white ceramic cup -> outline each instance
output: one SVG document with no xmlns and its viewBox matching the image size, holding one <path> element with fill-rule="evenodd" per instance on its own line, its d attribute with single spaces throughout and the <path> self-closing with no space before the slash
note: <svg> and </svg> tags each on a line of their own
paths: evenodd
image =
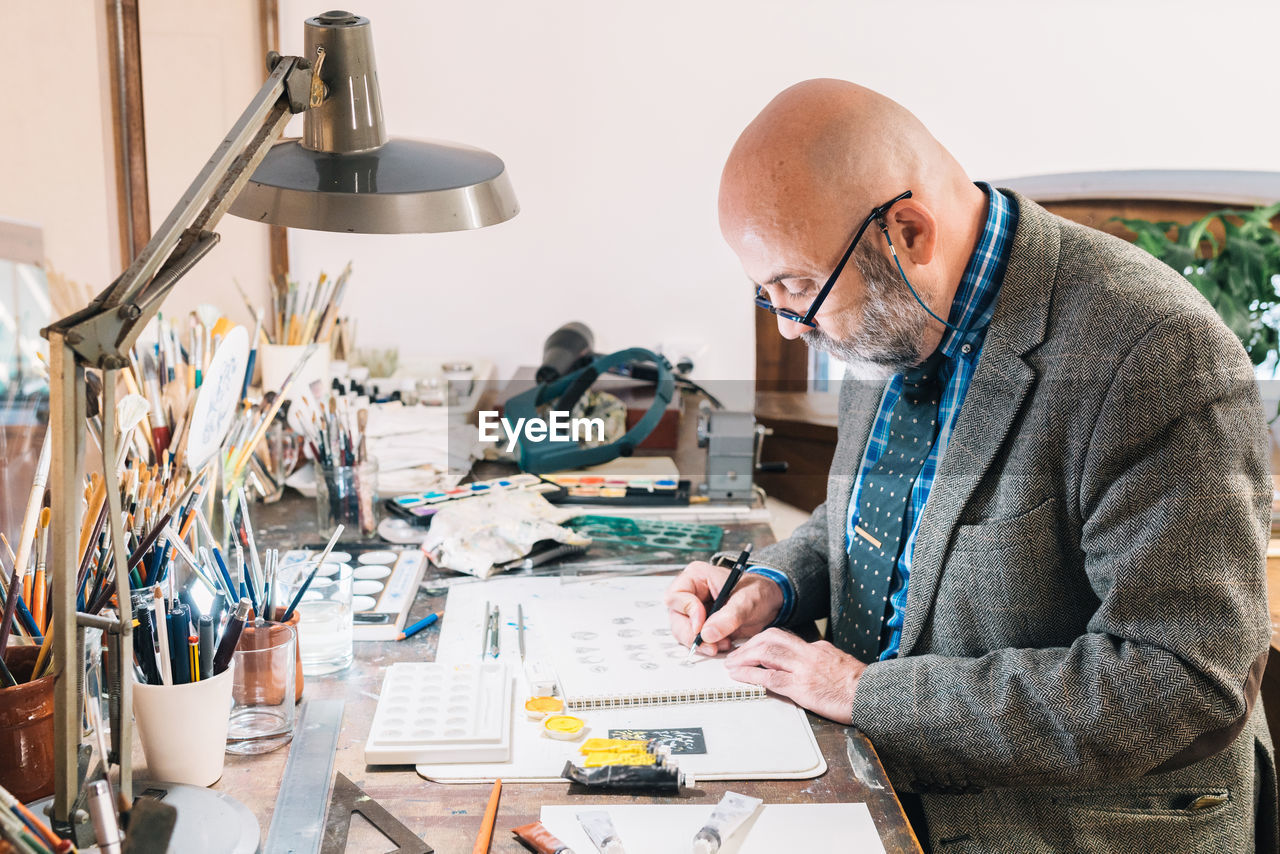
<svg viewBox="0 0 1280 854">
<path fill-rule="evenodd" d="M 158 781 L 181 783 L 204 787 L 214 784 L 222 775 L 232 699 L 234 661 L 225 672 L 211 678 L 182 685 L 160 686 L 135 683 L 133 687 L 133 710 L 147 765 L 148 778 Z"/>
<path fill-rule="evenodd" d="M 257 361 L 261 367 L 262 386 L 265 391 L 278 391 L 305 351 L 306 345 L 280 345 L 260 344 Z M 302 390 L 309 388 L 312 382 L 318 380 L 324 387 L 328 388 L 330 367 L 329 344 L 325 342 L 320 344 L 308 359 L 285 398 L 291 400 Z"/>
</svg>

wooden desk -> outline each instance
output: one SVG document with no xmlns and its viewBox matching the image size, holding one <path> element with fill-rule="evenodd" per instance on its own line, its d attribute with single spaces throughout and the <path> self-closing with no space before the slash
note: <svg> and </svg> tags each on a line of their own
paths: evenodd
<svg viewBox="0 0 1280 854">
<path fill-rule="evenodd" d="M 490 786 L 428 783 L 409 766 L 365 766 L 362 749 L 373 716 L 385 666 L 396 661 L 434 659 L 439 631 L 433 627 L 404 642 L 362 642 L 355 644 L 355 661 L 347 671 L 328 677 L 306 677 L 304 700 L 330 698 L 345 700 L 345 716 L 336 754 L 335 771 L 345 774 L 440 853 L 469 852 L 479 829 Z M 795 781 L 709 782 L 680 798 L 640 799 L 628 796 L 568 795 L 568 782 L 552 784 L 513 783 L 503 788 L 491 852 L 517 852 L 526 850 L 509 833 L 510 828 L 537 819 L 542 804 L 679 803 L 712 805 L 729 789 L 764 798 L 768 803 L 866 802 L 890 854 L 920 851 L 891 788 L 870 789 L 853 775 L 846 754 L 845 727 L 811 715 L 817 739 L 830 768 L 818 779 Z M 213 788 L 241 800 L 257 816 L 265 841 L 289 748 L 250 758 L 228 755 L 223 777 Z M 314 541 L 314 502 L 293 496 L 276 504 L 254 509 L 259 545 L 288 548 Z M 724 548 L 739 548 L 749 540 L 761 545 L 771 540 L 768 525 L 755 523 L 727 528 Z M 384 850 L 385 844 L 374 830 L 356 821 L 349 836 L 349 851 Z M 443 608 L 443 598 L 420 596 L 412 611 L 411 621 Z M 883 778 L 885 773 L 869 741 L 860 736 L 858 741 L 876 774 Z M 144 763 L 139 750 L 135 755 L 139 767 Z"/>
</svg>

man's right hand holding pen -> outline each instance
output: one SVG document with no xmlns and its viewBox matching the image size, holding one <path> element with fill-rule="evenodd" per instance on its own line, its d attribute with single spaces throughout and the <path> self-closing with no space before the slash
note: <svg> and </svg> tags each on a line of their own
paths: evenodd
<svg viewBox="0 0 1280 854">
<path fill-rule="evenodd" d="M 712 655 L 730 650 L 734 640 L 744 640 L 761 632 L 774 622 L 783 605 L 783 594 L 777 584 L 765 577 L 752 574 L 744 574 L 722 607 L 708 618 L 707 613 L 729 576 L 730 569 L 699 561 L 688 565 L 667 589 L 664 599 L 674 637 L 684 646 L 690 646 L 700 632 L 703 642 L 698 648 L 698 653 Z"/>
<path fill-rule="evenodd" d="M 664 597 L 674 637 L 683 645 L 689 645 L 700 632 L 703 642 L 696 650 L 707 656 L 732 650 L 724 662 L 731 678 L 761 687 L 792 700 L 800 706 L 839 723 L 849 724 L 858 681 L 868 665 L 825 641 L 809 643 L 783 628 L 770 628 L 785 603 L 780 585 L 764 575 L 744 574 L 720 608 L 708 616 L 710 607 L 732 574 L 729 569 L 698 561 L 687 566 L 668 588 Z"/>
</svg>

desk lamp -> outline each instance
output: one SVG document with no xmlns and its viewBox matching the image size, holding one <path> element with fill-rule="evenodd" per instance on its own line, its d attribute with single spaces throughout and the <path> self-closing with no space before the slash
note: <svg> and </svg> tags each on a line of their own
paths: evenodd
<svg viewBox="0 0 1280 854">
<path fill-rule="evenodd" d="M 131 722 L 132 613 L 127 572 L 115 574 L 119 615 L 114 619 L 77 614 L 75 590 L 81 490 L 84 472 L 85 368 L 103 370 L 103 412 L 116 410 L 116 383 L 111 372 L 124 368 L 137 337 L 178 282 L 220 239 L 213 230 L 225 212 L 267 223 L 325 231 L 390 233 L 450 231 L 488 226 L 511 218 L 519 211 L 502 160 L 489 152 L 456 144 L 389 139 L 385 130 L 369 19 L 338 10 L 305 20 L 305 57 L 267 55 L 269 77 L 147 245 L 117 279 L 83 309 L 50 325 L 43 333 L 50 343 L 53 624 L 56 782 L 51 815 L 57 832 L 84 839 L 84 822 L 77 808 L 83 773 L 78 769 L 82 702 L 78 684 L 77 626 L 103 627 L 111 657 L 108 689 L 114 697 L 110 725 L 112 759 L 119 765 L 121 794 L 132 799 Z M 107 491 L 111 545 L 116 567 L 126 566 L 118 489 Z M 205 789 L 192 789 L 180 800 L 209 817 L 230 799 Z M 304 113 L 304 136 L 299 140 L 278 141 L 291 115 Z M 114 460 L 120 437 L 114 427 L 103 431 L 103 460 Z M 204 847 L 175 839 L 173 844 L 187 852 Z M 236 802 L 239 812 L 257 827 L 251 813 Z"/>
</svg>

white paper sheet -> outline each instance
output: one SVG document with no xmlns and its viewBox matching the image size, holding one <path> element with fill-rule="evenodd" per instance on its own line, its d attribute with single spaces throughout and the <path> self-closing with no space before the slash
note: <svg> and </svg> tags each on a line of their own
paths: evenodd
<svg viewBox="0 0 1280 854">
<path fill-rule="evenodd" d="M 838 803 L 834 804 L 764 804 L 752 819 L 721 845 L 720 854 L 776 854 L 780 852 L 814 852 L 837 851 L 861 854 L 884 854 L 884 848 L 865 803 Z M 542 806 L 541 820 L 548 830 L 579 854 L 593 854 L 597 850 L 586 835 L 576 817 L 577 812 L 602 809 L 608 813 L 628 854 L 677 854 L 689 851 L 694 836 L 710 816 L 713 805 L 600 805 L 585 804 L 573 806 Z"/>
</svg>

